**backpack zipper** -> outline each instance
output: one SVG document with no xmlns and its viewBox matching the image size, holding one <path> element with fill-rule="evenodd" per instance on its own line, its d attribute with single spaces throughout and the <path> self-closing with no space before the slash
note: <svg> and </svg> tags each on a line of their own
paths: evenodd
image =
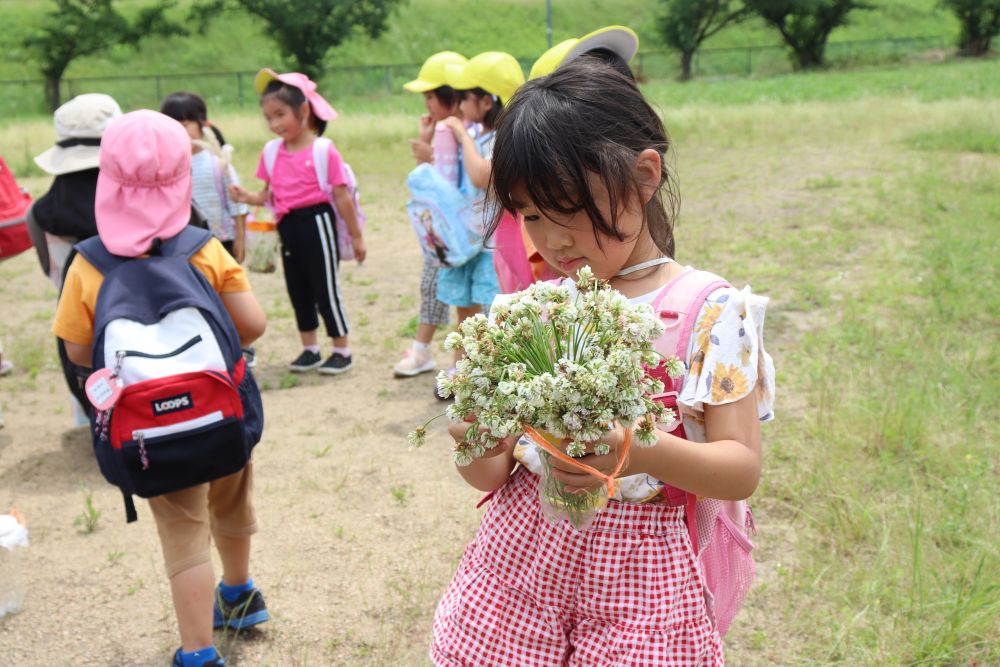
<svg viewBox="0 0 1000 667">
<path fill-rule="evenodd" d="M 153 438 L 160 437 L 213 424 L 223 420 L 224 416 L 220 409 L 211 413 L 189 420 L 165 426 L 151 427 L 132 431 L 132 438 L 137 441 L 139 448 L 139 455 L 143 471 L 150 468 L 145 442 L 147 437 Z"/>
<path fill-rule="evenodd" d="M 179 355 L 202 341 L 202 335 L 197 335 L 173 351 L 160 354 L 155 354 L 129 350 L 119 350 L 117 354 L 121 360 L 127 357 L 136 357 L 152 359 L 164 359 Z"/>
<path fill-rule="evenodd" d="M 139 445 L 139 455 L 143 470 L 149 470 L 149 463 L 145 446 L 145 435 L 143 431 L 137 431 L 133 434 L 136 438 Z"/>
</svg>

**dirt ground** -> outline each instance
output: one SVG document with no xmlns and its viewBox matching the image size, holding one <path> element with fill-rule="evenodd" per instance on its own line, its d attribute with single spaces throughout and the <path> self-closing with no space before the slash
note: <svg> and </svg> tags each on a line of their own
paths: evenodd
<svg viewBox="0 0 1000 667">
<path fill-rule="evenodd" d="M 354 370 L 340 377 L 290 376 L 284 367 L 298 352 L 294 322 L 280 273 L 251 275 L 253 286 L 269 316 L 269 331 L 259 345 L 258 382 L 262 385 L 267 427 L 255 454 L 255 498 L 261 529 L 255 540 L 251 569 L 274 618 L 260 630 L 216 638 L 231 665 L 425 665 L 433 609 L 479 519 L 478 495 L 452 471 L 443 423 L 422 450 L 407 451 L 405 433 L 443 408 L 432 396 L 432 375 L 397 381 L 390 371 L 408 342 L 399 332 L 418 310 L 419 249 L 402 216 L 402 178 L 408 166 L 402 160 L 379 172 L 369 211 L 369 262 L 346 265 L 344 291 L 353 329 Z M 18 370 L 0 382 L 6 427 L 0 431 L 0 507 L 17 506 L 29 522 L 31 545 L 18 561 L 27 595 L 23 612 L 0 621 L 0 663 L 25 666 L 165 666 L 179 642 L 152 517 L 141 503 L 138 524 L 125 525 L 120 495 L 103 481 L 94 461 L 87 428 L 75 428 L 48 329 L 56 296 L 29 252 L 0 265 L 0 337 Z M 677 231 L 681 260 L 706 266 L 774 297 L 768 313 L 768 346 L 778 363 L 804 331 L 821 323 L 783 310 L 796 294 L 794 281 L 775 281 L 782 258 L 745 244 L 762 220 L 779 230 L 794 229 L 837 203 L 837 191 L 812 191 L 803 184 L 830 174 L 870 173 L 874 168 L 859 151 L 832 157 L 822 146 L 762 156 L 756 139 L 731 145 L 710 141 L 685 145 L 680 166 L 687 224 Z M 754 641 L 758 633 L 773 630 L 753 606 L 775 604 L 775 545 L 790 534 L 777 503 L 764 498 L 757 504 L 758 523 L 768 529 L 757 539 L 761 597 L 751 596 L 750 610 L 738 619 L 726 645 L 740 655 L 732 664 L 774 664 Z M 100 518 L 91 534 L 76 525 L 90 495 Z M 783 135 L 786 128 L 764 109 L 747 122 Z M 778 419 L 794 419 L 795 404 L 782 404 Z M 765 446 L 781 427 L 765 430 Z M 438 351 L 439 366 L 447 362 L 446 352 Z M 807 126 L 808 113 L 793 120 Z"/>
</svg>

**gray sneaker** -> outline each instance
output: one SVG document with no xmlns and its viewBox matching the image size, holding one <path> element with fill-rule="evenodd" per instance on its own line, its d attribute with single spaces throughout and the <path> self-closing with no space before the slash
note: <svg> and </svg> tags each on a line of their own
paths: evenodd
<svg viewBox="0 0 1000 667">
<path fill-rule="evenodd" d="M 319 367 L 318 371 L 320 374 L 335 375 L 346 372 L 352 367 L 352 357 L 335 352 Z"/>
<path fill-rule="evenodd" d="M 319 353 L 308 350 L 304 350 L 294 361 L 289 364 L 289 369 L 293 372 L 304 372 L 318 368 L 324 363 Z"/>
</svg>

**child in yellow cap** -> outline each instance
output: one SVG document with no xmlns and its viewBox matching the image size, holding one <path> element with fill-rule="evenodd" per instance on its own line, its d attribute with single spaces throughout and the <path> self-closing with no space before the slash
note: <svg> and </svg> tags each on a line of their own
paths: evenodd
<svg viewBox="0 0 1000 667">
<path fill-rule="evenodd" d="M 443 122 L 453 132 L 461 147 L 461 161 L 464 177 L 460 188 L 472 202 L 474 210 L 483 214 L 483 228 L 487 214 L 484 209 L 485 191 L 490 181 L 492 150 L 496 124 L 505 105 L 524 81 L 523 73 L 517 60 L 509 54 L 501 52 L 485 52 L 475 56 L 464 65 L 455 65 L 447 67 L 448 79 L 451 85 L 462 93 L 461 111 L 462 119 L 451 117 Z M 500 290 L 491 250 L 485 248 L 479 255 L 461 266 L 442 269 L 439 275 L 437 299 L 457 307 L 460 322 L 489 306 Z M 465 126 L 470 124 L 481 124 L 481 131 L 474 139 Z"/>
<path fill-rule="evenodd" d="M 459 53 L 444 51 L 429 57 L 422 66 L 416 79 L 404 85 L 405 90 L 423 94 L 427 113 L 420 117 L 419 138 L 411 141 L 411 151 L 417 164 L 430 163 L 450 182 L 459 187 L 461 179 L 458 144 L 453 133 L 443 123 L 446 119 L 460 116 L 460 96 L 446 81 L 446 67 L 465 64 L 468 60 Z M 439 267 L 433 264 L 425 257 L 421 276 L 419 321 L 416 334 L 411 346 L 394 368 L 395 377 L 412 377 L 435 369 L 436 364 L 430 344 L 437 327 L 449 325 L 449 306 L 437 299 Z"/>
</svg>

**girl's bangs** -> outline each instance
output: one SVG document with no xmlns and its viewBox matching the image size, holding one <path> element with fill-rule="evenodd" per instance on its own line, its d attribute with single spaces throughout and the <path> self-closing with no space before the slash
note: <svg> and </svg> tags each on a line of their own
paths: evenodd
<svg viewBox="0 0 1000 667">
<path fill-rule="evenodd" d="M 542 213 L 551 212 L 566 215 L 575 213 L 585 208 L 585 202 L 590 196 L 586 173 L 582 166 L 582 157 L 572 146 L 568 138 L 548 136 L 538 128 L 518 127 L 516 123 L 502 149 L 494 152 L 493 169 L 494 196 L 504 209 L 515 211 L 532 205 Z M 524 202 L 514 196 L 515 190 L 528 200 Z"/>
</svg>

